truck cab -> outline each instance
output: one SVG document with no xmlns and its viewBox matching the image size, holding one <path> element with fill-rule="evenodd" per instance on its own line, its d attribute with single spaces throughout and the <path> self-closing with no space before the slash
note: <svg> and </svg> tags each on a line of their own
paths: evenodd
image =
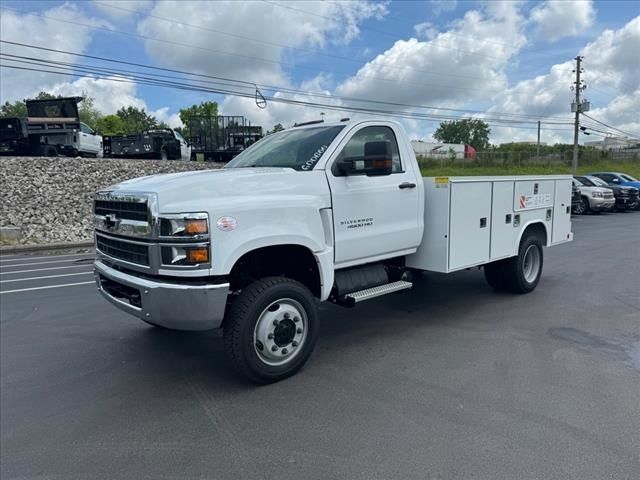
<svg viewBox="0 0 640 480">
<path fill-rule="evenodd" d="M 302 125 L 263 138 L 236 157 L 224 169 L 154 176 L 126 181 L 95 194 L 94 217 L 97 256 L 95 264 L 97 288 L 113 304 L 152 325 L 185 330 L 223 329 L 225 350 L 240 373 L 254 382 L 267 383 L 291 376 L 306 362 L 316 342 L 318 321 L 317 302 L 328 301 L 348 307 L 370 299 L 412 287 L 411 272 L 425 270 L 447 273 L 475 266 L 484 267 L 488 283 L 495 289 L 523 293 L 534 291 L 542 273 L 543 247 L 571 241 L 571 176 L 423 178 L 403 126 L 391 121 L 368 120 Z"/>
</svg>

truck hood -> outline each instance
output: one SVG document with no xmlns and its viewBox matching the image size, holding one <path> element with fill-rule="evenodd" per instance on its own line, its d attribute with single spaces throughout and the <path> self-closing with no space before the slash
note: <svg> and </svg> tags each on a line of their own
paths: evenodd
<svg viewBox="0 0 640 480">
<path fill-rule="evenodd" d="M 161 212 L 166 213 L 175 213 L 208 210 L 212 207 L 230 207 L 252 204 L 257 208 L 266 201 L 280 203 L 285 207 L 292 202 L 314 203 L 320 208 L 330 207 L 330 198 L 327 180 L 323 171 L 300 172 L 289 168 L 229 168 L 225 169 L 192 171 L 179 173 L 148 176 L 127 180 L 103 190 L 124 193 L 152 193 L 157 196 Z"/>
</svg>

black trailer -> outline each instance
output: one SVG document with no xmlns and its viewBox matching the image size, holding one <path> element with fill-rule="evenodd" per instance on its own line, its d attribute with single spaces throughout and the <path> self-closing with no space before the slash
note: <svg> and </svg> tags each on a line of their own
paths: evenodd
<svg viewBox="0 0 640 480">
<path fill-rule="evenodd" d="M 236 155 L 252 144 L 259 140 L 263 136 L 262 127 L 253 125 L 243 116 L 192 116 L 187 121 L 185 127 L 186 136 L 191 144 L 191 156 L 194 161 L 199 158 L 208 161 L 228 162 Z"/>
</svg>

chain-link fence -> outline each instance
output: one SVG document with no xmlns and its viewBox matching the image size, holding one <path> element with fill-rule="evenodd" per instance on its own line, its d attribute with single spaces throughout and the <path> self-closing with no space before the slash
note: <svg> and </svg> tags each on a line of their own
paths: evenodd
<svg viewBox="0 0 640 480">
<path fill-rule="evenodd" d="M 571 167 L 573 155 L 573 150 L 550 152 L 537 154 L 536 151 L 493 151 L 477 152 L 473 158 L 458 158 L 454 155 L 418 156 L 418 162 L 422 167 L 431 168 L 443 168 L 448 166 L 463 167 L 494 167 L 505 166 L 515 167 L 528 166 L 557 167 L 564 166 Z M 579 153 L 579 165 L 594 164 L 605 161 L 619 162 L 640 161 L 640 149 L 613 150 L 607 151 L 592 149 L 581 149 Z"/>
</svg>

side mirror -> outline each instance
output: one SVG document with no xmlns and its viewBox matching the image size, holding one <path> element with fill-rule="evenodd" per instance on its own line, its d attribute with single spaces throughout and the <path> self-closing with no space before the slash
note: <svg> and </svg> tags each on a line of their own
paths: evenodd
<svg viewBox="0 0 640 480">
<path fill-rule="evenodd" d="M 375 176 L 388 175 L 392 173 L 393 162 L 391 151 L 391 146 L 389 141 L 372 141 L 364 144 L 364 156 L 344 157 L 338 160 L 336 164 L 341 173 L 345 175 L 362 175 Z"/>
</svg>

